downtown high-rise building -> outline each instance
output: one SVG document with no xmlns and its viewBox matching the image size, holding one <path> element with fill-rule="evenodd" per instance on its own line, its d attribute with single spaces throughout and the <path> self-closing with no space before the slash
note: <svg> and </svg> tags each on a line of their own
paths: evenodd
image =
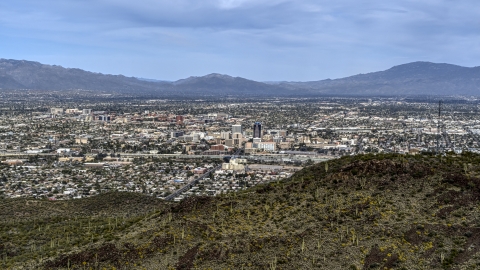
<svg viewBox="0 0 480 270">
<path fill-rule="evenodd" d="M 253 128 L 253 138 L 261 138 L 262 136 L 262 130 L 261 123 L 259 122 L 255 122 Z"/>
<path fill-rule="evenodd" d="M 232 134 L 237 133 L 242 133 L 242 126 L 240 125 L 232 125 Z"/>
</svg>

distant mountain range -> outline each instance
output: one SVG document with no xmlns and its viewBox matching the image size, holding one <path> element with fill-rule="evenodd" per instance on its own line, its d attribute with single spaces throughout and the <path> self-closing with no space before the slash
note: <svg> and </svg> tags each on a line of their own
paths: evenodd
<svg viewBox="0 0 480 270">
<path fill-rule="evenodd" d="M 404 95 L 480 95 L 480 67 L 469 68 L 448 64 L 439 64 L 427 62 L 414 62 L 393 67 L 387 70 L 332 80 L 331 79 L 307 82 L 259 82 L 237 77 L 218 74 L 212 74 L 200 77 L 191 77 L 173 82 L 130 77 L 126 77 L 122 75 L 108 75 L 90 72 L 74 68 L 65 68 L 54 65 L 46 65 L 33 61 L 0 59 L 0 89 L 65 90 L 92 90 L 132 94 L 138 95 L 173 96 L 314 96 L 318 95 L 341 96 L 360 96 L 383 95 L 387 96 Z"/>
<path fill-rule="evenodd" d="M 307 82 L 281 82 L 276 85 L 288 87 L 292 89 L 304 88 L 318 93 L 344 95 L 480 95 L 480 67 L 469 68 L 448 64 L 441 64 L 426 62 L 414 62 L 393 67 L 387 70 L 365 74 L 361 74 L 345 78 L 333 80 L 326 80 Z"/>
</svg>

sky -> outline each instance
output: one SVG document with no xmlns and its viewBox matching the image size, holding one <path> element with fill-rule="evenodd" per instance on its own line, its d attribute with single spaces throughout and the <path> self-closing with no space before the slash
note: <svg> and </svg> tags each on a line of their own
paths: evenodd
<svg viewBox="0 0 480 270">
<path fill-rule="evenodd" d="M 0 58 L 37 61 L 42 63 L 97 72 L 163 80 L 176 80 L 188 77 L 219 73 L 261 81 L 308 81 L 339 78 L 357 74 L 384 70 L 396 65 L 417 61 L 448 63 L 471 67 L 480 65 L 480 0 L 334 0 L 131 0 L 6 0 L 0 2 Z"/>
</svg>

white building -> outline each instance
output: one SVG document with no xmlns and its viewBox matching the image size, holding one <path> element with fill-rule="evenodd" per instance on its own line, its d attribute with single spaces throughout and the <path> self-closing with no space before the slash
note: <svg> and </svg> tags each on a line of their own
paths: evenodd
<svg viewBox="0 0 480 270">
<path fill-rule="evenodd" d="M 274 142 L 259 142 L 256 148 L 261 149 L 263 149 L 265 151 L 275 151 L 276 149 L 276 143 Z"/>
<path fill-rule="evenodd" d="M 56 152 L 58 154 L 63 154 L 70 153 L 71 151 L 71 149 L 65 148 L 59 148 L 61 149 L 57 149 Z"/>
<path fill-rule="evenodd" d="M 50 114 L 54 115 L 63 114 L 64 111 L 63 108 L 51 108 L 50 110 Z"/>
<path fill-rule="evenodd" d="M 241 171 L 245 170 L 245 166 L 243 164 L 239 164 L 236 159 L 231 159 L 229 163 L 223 163 L 222 166 L 222 170 L 226 170 Z"/>
</svg>

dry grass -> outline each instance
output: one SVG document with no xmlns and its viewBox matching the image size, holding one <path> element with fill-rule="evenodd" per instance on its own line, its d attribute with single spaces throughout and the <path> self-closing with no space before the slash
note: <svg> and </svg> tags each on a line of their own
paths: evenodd
<svg viewBox="0 0 480 270">
<path fill-rule="evenodd" d="M 202 197 L 190 198 L 177 204 L 165 204 L 154 199 L 132 194 L 117 193 L 83 200 L 64 202 L 36 202 L 37 208 L 20 200 L 3 201 L 1 210 L 17 216 L 3 221 L 0 253 L 8 255 L 2 262 L 2 268 L 23 269 L 103 269 L 214 269 L 468 269 L 480 269 L 480 178 L 480 156 L 470 155 L 459 156 L 451 155 L 445 157 L 386 155 L 349 157 L 329 162 L 327 172 L 325 164 L 318 164 L 304 169 L 286 181 L 259 186 L 245 192 L 212 198 Z M 63 231 L 75 234 L 74 243 L 66 243 Z"/>
</svg>

